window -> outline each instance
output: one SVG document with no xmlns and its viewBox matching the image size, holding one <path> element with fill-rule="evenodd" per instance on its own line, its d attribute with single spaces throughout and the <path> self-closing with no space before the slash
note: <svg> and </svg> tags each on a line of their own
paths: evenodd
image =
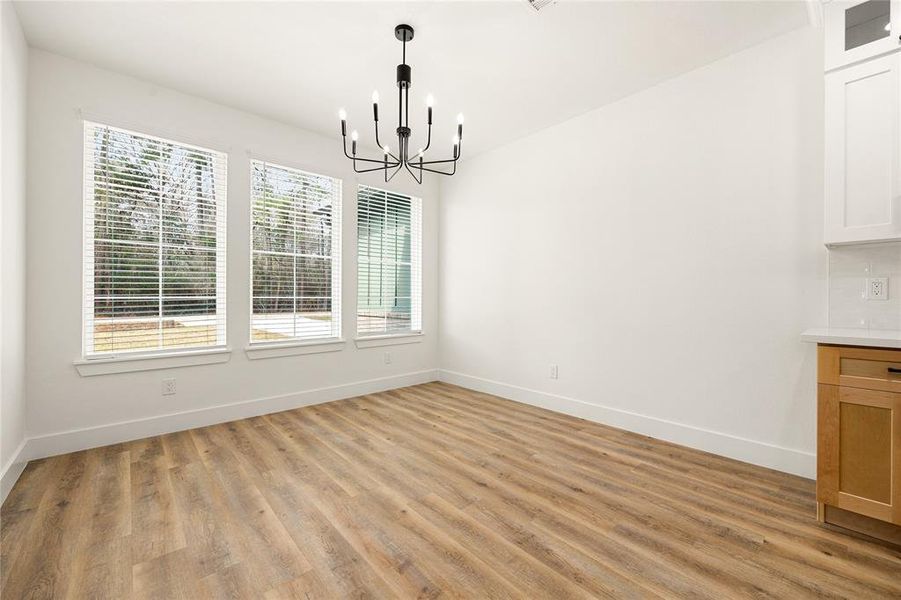
<svg viewBox="0 0 901 600">
<path fill-rule="evenodd" d="M 251 342 L 296 341 L 340 337 L 340 271 L 341 185 L 340 180 L 254 160 L 251 164 L 252 176 L 252 264 L 253 280 L 251 330 Z"/>
<path fill-rule="evenodd" d="M 90 122 L 85 122 L 84 261 L 83 351 L 86 357 L 222 346 L 226 343 L 225 288 L 226 154 Z"/>
<path fill-rule="evenodd" d="M 421 200 L 361 185 L 358 193 L 358 290 L 357 331 L 359 336 L 367 336 L 421 332 Z"/>
</svg>

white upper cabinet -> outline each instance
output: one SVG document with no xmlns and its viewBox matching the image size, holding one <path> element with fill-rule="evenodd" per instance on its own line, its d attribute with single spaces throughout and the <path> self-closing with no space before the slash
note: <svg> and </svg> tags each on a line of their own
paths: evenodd
<svg viewBox="0 0 901 600">
<path fill-rule="evenodd" d="M 901 49 L 901 0 L 834 0 L 824 5 L 825 46 L 825 67 L 827 71 Z"/>
<path fill-rule="evenodd" d="M 825 243 L 834 244 L 901 239 L 901 53 L 894 53 L 826 73 L 825 109 Z"/>
</svg>

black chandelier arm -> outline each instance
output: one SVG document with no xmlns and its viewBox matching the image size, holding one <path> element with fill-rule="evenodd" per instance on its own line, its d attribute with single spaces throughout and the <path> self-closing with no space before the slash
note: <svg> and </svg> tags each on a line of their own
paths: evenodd
<svg viewBox="0 0 901 600">
<path fill-rule="evenodd" d="M 428 125 L 427 144 L 417 152 L 417 156 L 420 153 L 425 153 L 430 148 L 431 142 L 431 131 L 432 125 L 430 122 Z"/>
<path fill-rule="evenodd" d="M 378 160 L 362 158 L 355 156 L 357 155 L 353 155 L 348 154 L 346 146 L 346 137 L 343 141 L 343 150 L 346 157 L 347 158 L 355 162 L 356 161 L 366 162 L 381 163 L 385 162 L 382 160 Z"/>
<path fill-rule="evenodd" d="M 359 173 L 375 170 L 380 170 L 384 168 L 385 162 L 384 160 L 370 159 L 348 154 L 346 146 L 346 137 L 343 142 L 344 148 L 344 153 L 346 157 L 354 162 L 354 170 Z M 384 166 L 378 168 L 361 171 L 356 169 L 356 161 L 379 164 Z M 394 163 L 388 163 L 388 167 L 392 168 L 398 165 L 400 160 L 396 159 Z"/>
<path fill-rule="evenodd" d="M 425 161 L 420 164 L 426 165 L 443 164 L 450 163 L 454 163 L 454 167 L 456 166 L 456 162 L 461 159 L 462 155 L 462 139 L 460 139 L 457 145 L 455 157 L 451 159 L 447 159 L 430 161 Z"/>
<path fill-rule="evenodd" d="M 394 168 L 399 163 L 390 163 L 386 166 L 384 165 L 381 167 L 370 168 L 364 169 L 358 169 L 354 166 L 355 173 L 367 173 L 377 171 L 384 171 L 390 168 Z"/>
<path fill-rule="evenodd" d="M 376 164 L 382 165 L 381 167 L 377 167 L 376 170 L 387 167 L 392 169 L 402 163 L 398 160 L 390 161 L 352 157 L 351 160 L 355 162 L 358 161 Z"/>
<path fill-rule="evenodd" d="M 406 169 L 418 184 L 422 184 L 422 170 L 420 166 L 419 178 L 410 167 L 408 162 L 405 162 L 404 165 Z"/>
<path fill-rule="evenodd" d="M 397 168 L 394 171 L 389 177 L 388 174 L 388 167 L 386 166 L 384 170 L 385 170 L 385 182 L 390 182 L 394 177 L 402 168 L 403 164 L 398 164 Z"/>
<path fill-rule="evenodd" d="M 378 129 L 378 120 L 375 120 L 375 135 L 376 145 L 381 149 L 385 148 L 380 144 Z M 396 161 L 400 161 L 400 159 L 392 153 L 387 153 Z"/>
<path fill-rule="evenodd" d="M 425 165 L 431 165 L 451 163 L 455 163 L 459 160 L 459 156 L 457 159 L 433 160 L 435 161 L 424 161 L 420 164 Z"/>
<path fill-rule="evenodd" d="M 435 169 L 431 169 L 426 167 L 419 167 L 421 170 L 433 173 L 447 176 L 451 176 L 455 174 L 456 168 L 456 163 L 454 160 L 453 169 L 450 173 Z"/>
</svg>

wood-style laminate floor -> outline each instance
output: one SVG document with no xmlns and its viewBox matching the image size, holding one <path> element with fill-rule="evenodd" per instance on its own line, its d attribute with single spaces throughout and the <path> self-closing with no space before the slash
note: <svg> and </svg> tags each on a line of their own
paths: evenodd
<svg viewBox="0 0 901 600">
<path fill-rule="evenodd" d="M 27 598 L 411 598 L 730 597 L 827 598 L 901 597 L 901 551 L 838 533 L 816 524 L 813 482 L 445 384 L 434 383 L 35 461 L 28 467 L 2 507 L 0 595 L 4 600 Z"/>
</svg>

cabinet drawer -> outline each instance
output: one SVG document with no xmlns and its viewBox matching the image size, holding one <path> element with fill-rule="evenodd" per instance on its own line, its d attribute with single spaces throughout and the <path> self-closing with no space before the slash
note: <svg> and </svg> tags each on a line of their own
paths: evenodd
<svg viewBox="0 0 901 600">
<path fill-rule="evenodd" d="M 887 350 L 864 348 L 829 346 L 820 346 L 818 352 L 818 383 L 901 393 L 901 350 Z"/>
</svg>

